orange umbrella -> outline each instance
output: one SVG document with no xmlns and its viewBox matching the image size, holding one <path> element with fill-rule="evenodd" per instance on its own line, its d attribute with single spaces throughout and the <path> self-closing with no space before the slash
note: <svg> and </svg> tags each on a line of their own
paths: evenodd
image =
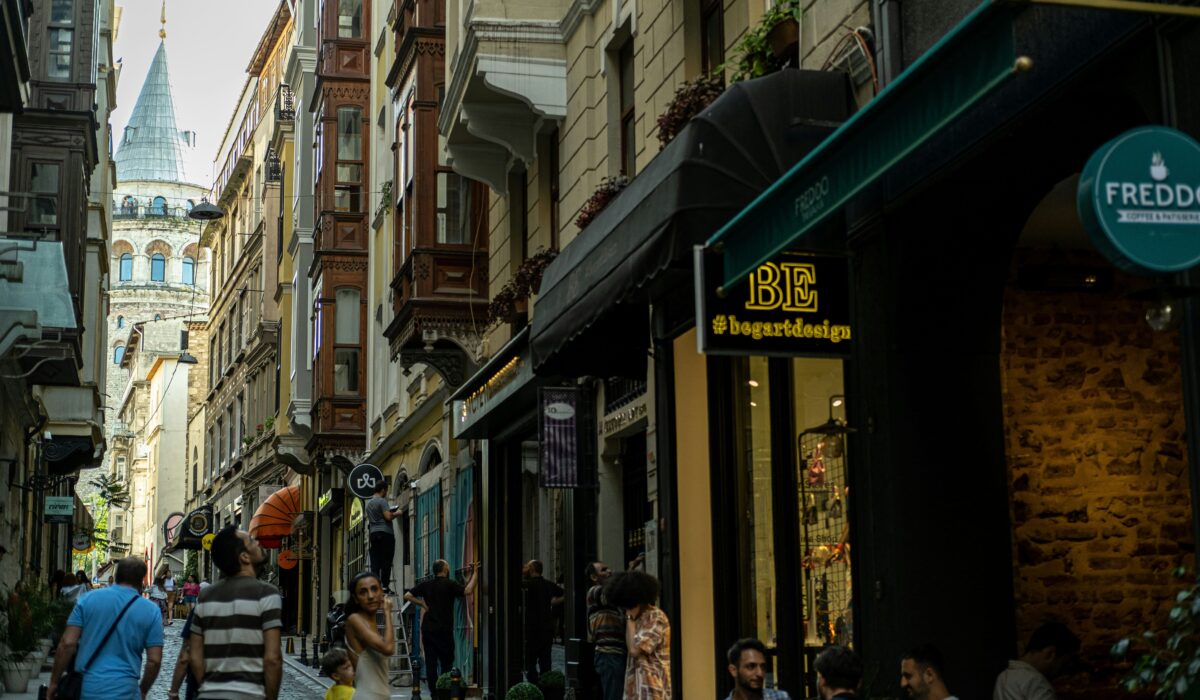
<svg viewBox="0 0 1200 700">
<path fill-rule="evenodd" d="M 298 513 L 302 512 L 299 503 L 299 487 L 289 486 L 277 491 L 267 498 L 259 507 L 251 520 L 249 531 L 262 547 L 277 548 L 282 545 L 282 538 L 291 534 L 293 521 Z"/>
</svg>

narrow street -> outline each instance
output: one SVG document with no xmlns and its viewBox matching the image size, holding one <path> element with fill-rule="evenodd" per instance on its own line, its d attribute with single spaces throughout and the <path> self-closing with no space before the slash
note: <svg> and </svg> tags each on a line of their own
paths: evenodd
<svg viewBox="0 0 1200 700">
<path fill-rule="evenodd" d="M 159 676 L 148 697 L 152 700 L 167 700 L 170 686 L 181 644 L 182 620 L 176 620 L 164 630 L 163 664 Z M 325 688 L 303 675 L 285 662 L 279 696 L 279 700 L 306 700 L 323 697 Z"/>
</svg>

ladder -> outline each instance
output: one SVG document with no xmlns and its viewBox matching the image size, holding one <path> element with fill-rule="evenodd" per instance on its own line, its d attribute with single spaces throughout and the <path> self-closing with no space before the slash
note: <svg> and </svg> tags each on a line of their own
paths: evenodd
<svg viewBox="0 0 1200 700">
<path fill-rule="evenodd" d="M 391 595 L 395 649 L 389 660 L 389 679 L 391 687 L 410 687 L 419 680 L 414 677 L 409 630 L 404 621 L 405 611 L 410 607 L 412 603 L 402 602 L 399 595 Z M 376 624 L 381 636 L 384 628 L 383 610 L 377 612 Z"/>
</svg>

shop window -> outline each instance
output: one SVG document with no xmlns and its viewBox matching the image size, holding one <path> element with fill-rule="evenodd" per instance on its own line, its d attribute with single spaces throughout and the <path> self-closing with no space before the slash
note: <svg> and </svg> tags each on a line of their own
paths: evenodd
<svg viewBox="0 0 1200 700">
<path fill-rule="evenodd" d="M 59 198 L 58 191 L 60 169 L 58 164 L 33 162 L 30 166 L 30 190 L 35 196 L 32 201 L 31 210 L 28 219 L 28 225 L 57 227 L 59 222 L 57 214 Z"/>
<path fill-rule="evenodd" d="M 336 161 L 335 210 L 341 212 L 352 212 L 357 213 L 362 211 L 362 110 L 358 106 L 338 107 L 337 114 L 338 131 L 337 136 Z"/>
<path fill-rule="evenodd" d="M 156 253 L 151 256 L 151 280 L 157 282 L 163 282 L 165 279 L 165 257 L 160 253 Z"/>
<path fill-rule="evenodd" d="M 701 53 L 702 71 L 705 76 L 722 77 L 721 67 L 724 61 L 723 5 L 722 0 L 701 0 Z"/>
<path fill-rule="evenodd" d="M 335 322 L 334 391 L 338 394 L 357 394 L 359 390 L 359 367 L 361 310 L 360 293 L 355 289 L 338 289 L 336 293 Z"/>
<path fill-rule="evenodd" d="M 444 244 L 465 244 L 471 242 L 469 227 L 471 202 L 469 181 L 452 172 L 437 172 L 437 206 L 436 210 L 437 232 L 437 242 Z"/>
<path fill-rule="evenodd" d="M 338 10 L 338 38 L 362 38 L 362 26 L 363 4 L 362 0 L 338 0 L 337 4 Z"/>
<path fill-rule="evenodd" d="M 119 345 L 114 348 L 113 357 L 113 365 L 119 365 L 124 357 L 125 352 L 125 348 L 123 345 Z"/>
<path fill-rule="evenodd" d="M 132 278 L 132 254 L 126 253 L 121 255 L 119 262 L 119 281 L 130 281 Z"/>
<path fill-rule="evenodd" d="M 635 175 L 636 148 L 635 137 L 636 117 L 634 107 L 634 49 L 632 40 L 628 40 L 620 50 L 618 56 L 620 127 L 620 152 L 621 174 L 630 177 Z"/>
<path fill-rule="evenodd" d="M 191 257 L 184 257 L 182 261 L 182 271 L 181 280 L 183 284 L 192 285 L 195 283 L 195 260 Z"/>
</svg>

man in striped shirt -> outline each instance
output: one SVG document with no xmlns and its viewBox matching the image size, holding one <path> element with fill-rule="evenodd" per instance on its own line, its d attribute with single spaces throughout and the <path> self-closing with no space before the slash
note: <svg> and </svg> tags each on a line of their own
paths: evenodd
<svg viewBox="0 0 1200 700">
<path fill-rule="evenodd" d="M 194 613 L 189 644 L 190 665 L 199 685 L 198 700 L 277 700 L 282 671 L 281 634 L 281 598 L 277 588 L 256 578 L 257 567 L 266 561 L 266 553 L 248 533 L 230 525 L 217 534 L 211 545 L 212 560 L 224 575 L 223 580 L 202 591 Z"/>
</svg>

